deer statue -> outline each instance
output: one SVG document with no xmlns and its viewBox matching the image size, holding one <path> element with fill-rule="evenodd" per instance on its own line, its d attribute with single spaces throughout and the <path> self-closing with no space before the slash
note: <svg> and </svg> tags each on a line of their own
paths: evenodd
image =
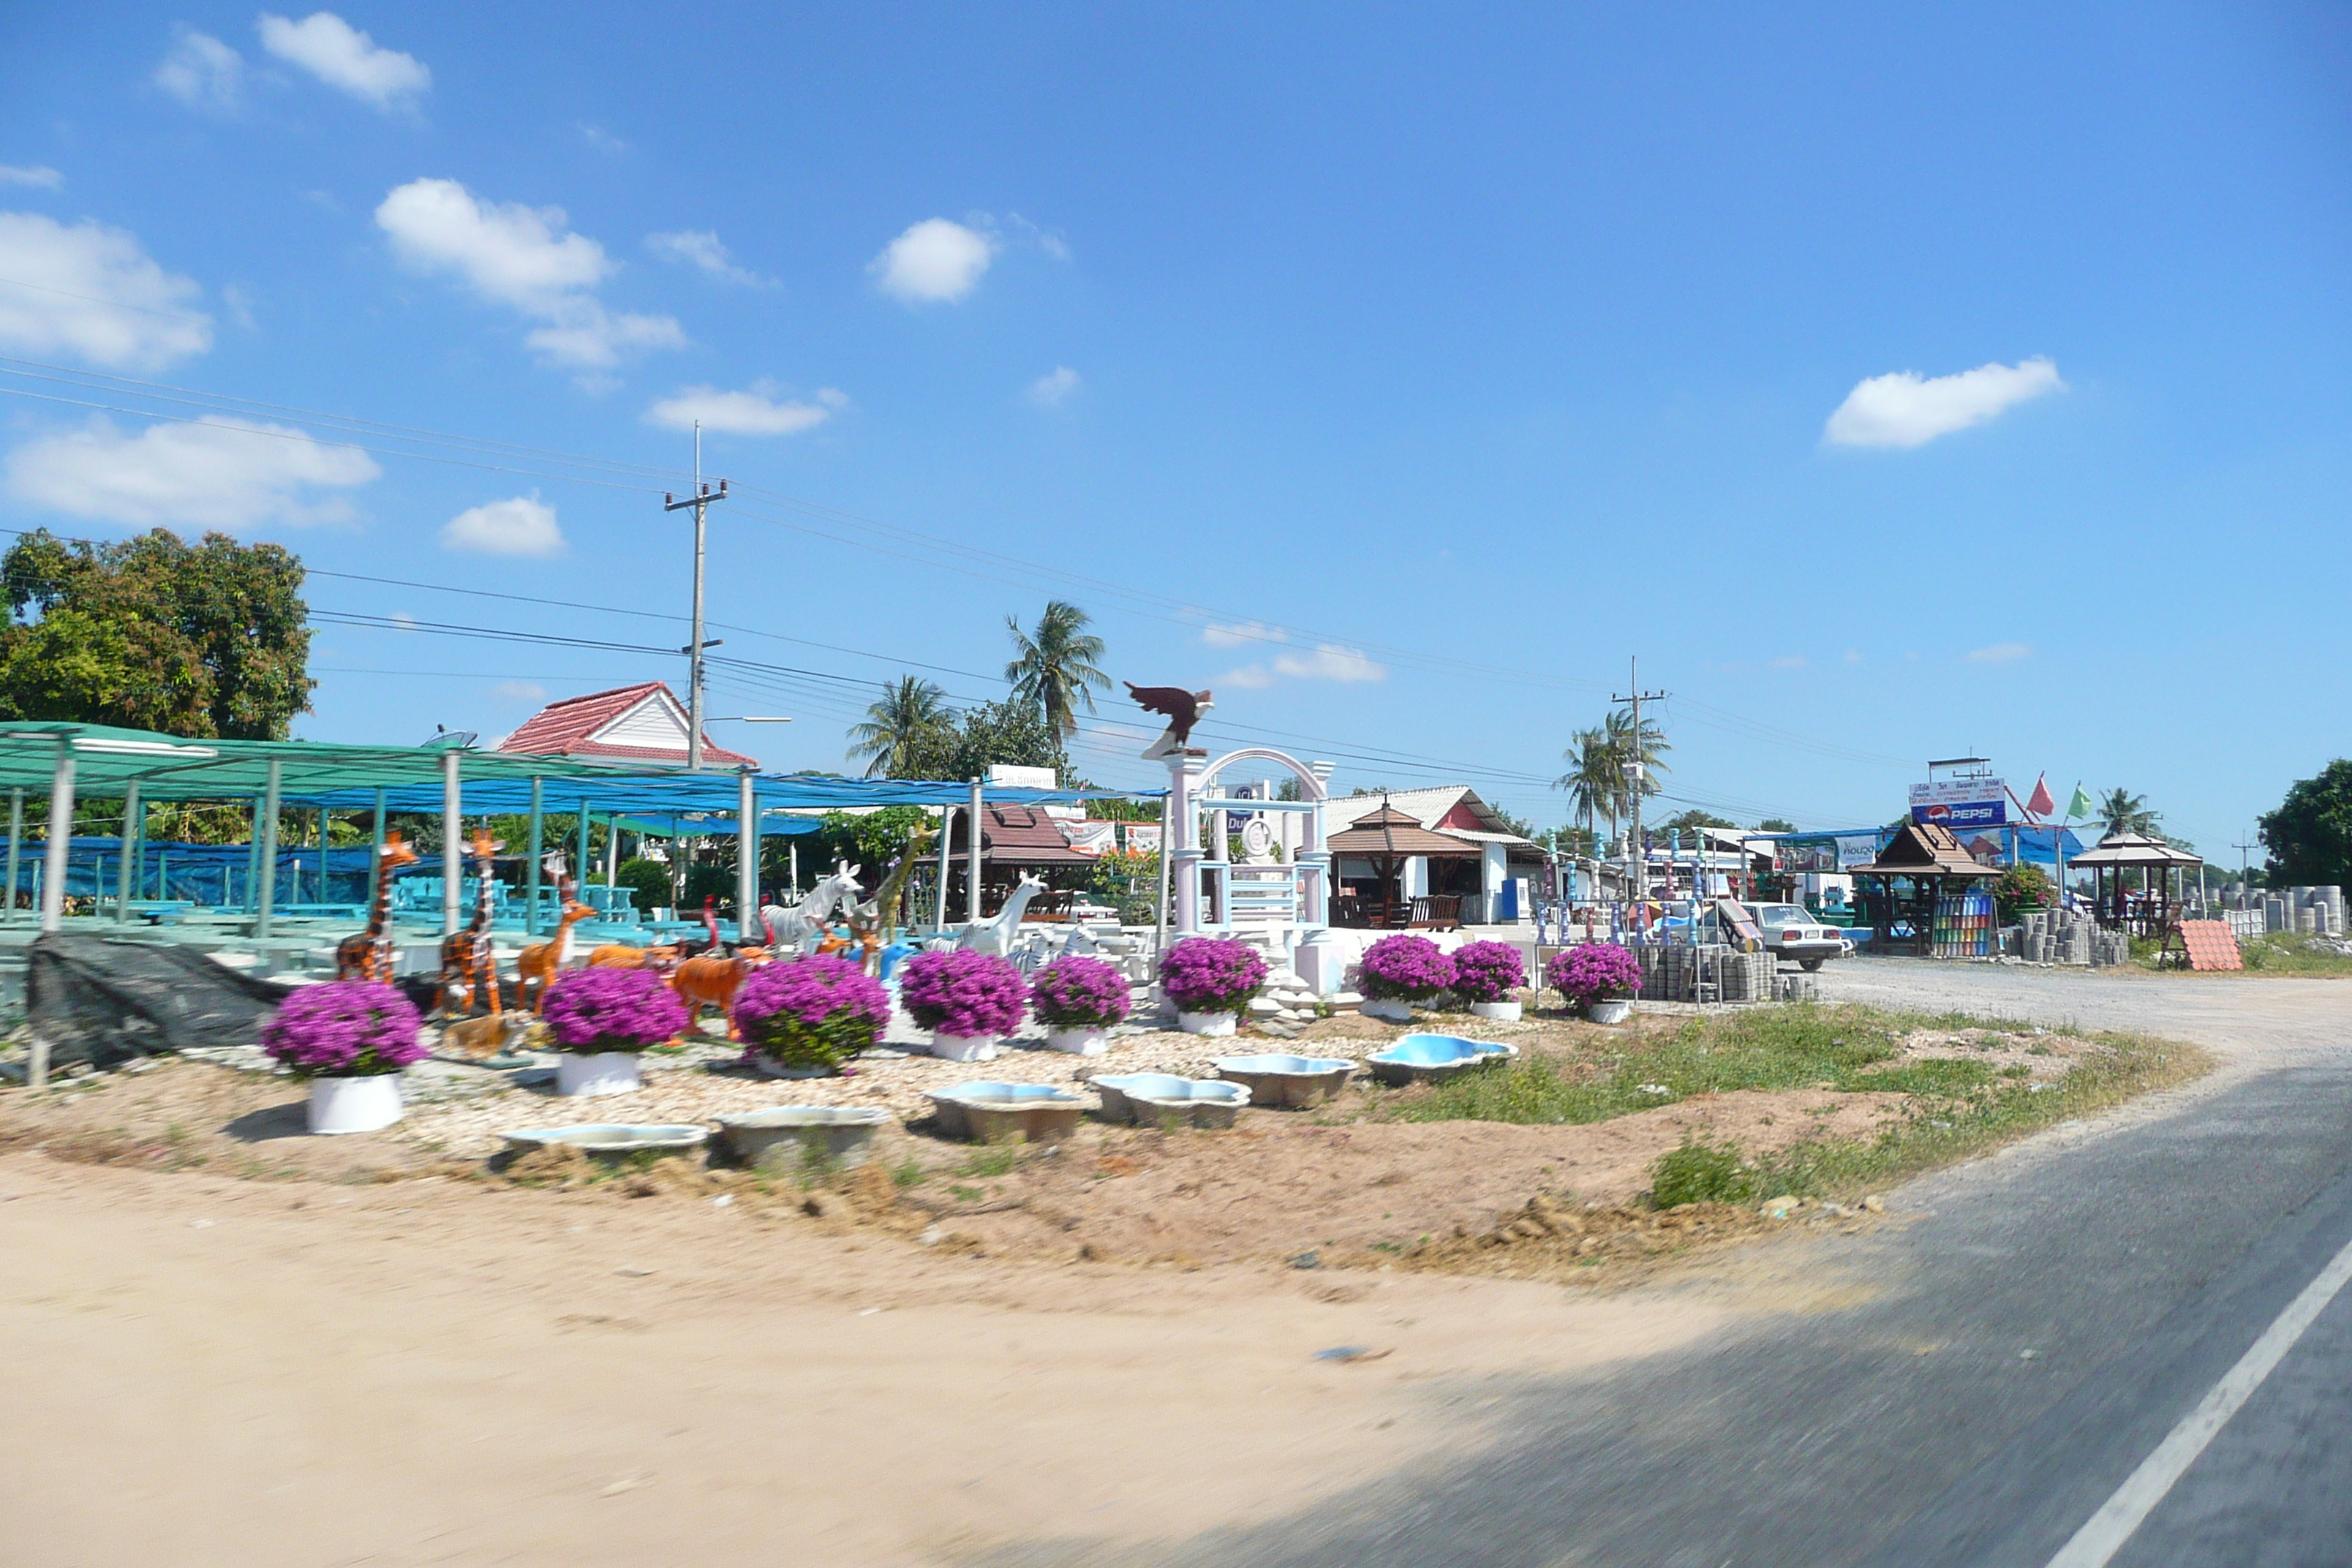
<svg viewBox="0 0 2352 1568">
<path fill-rule="evenodd" d="M 446 1017 L 470 1013 L 478 1001 L 487 997 L 488 1012 L 495 1016 L 502 1011 L 490 925 L 493 895 L 492 858 L 502 846 L 489 838 L 487 829 L 478 830 L 471 844 L 477 868 L 478 892 L 475 915 L 467 927 L 445 938 L 441 946 L 441 973 L 436 1011 Z"/>
<path fill-rule="evenodd" d="M 589 967 L 646 968 L 666 972 L 681 959 L 681 950 L 676 942 L 636 947 L 622 943 L 602 943 L 588 953 L 586 963 Z"/>
<path fill-rule="evenodd" d="M 363 980 L 388 984 L 394 978 L 394 951 L 388 931 L 394 874 L 398 867 L 415 863 L 419 858 L 398 832 L 388 832 L 377 858 L 377 891 L 365 931 L 344 938 L 336 949 L 337 980 Z"/>
<path fill-rule="evenodd" d="M 993 921 L 978 921 L 965 927 L 956 942 L 959 948 L 1005 957 L 1010 952 L 1025 909 L 1035 894 L 1045 889 L 1045 881 L 1025 871 Z"/>
<path fill-rule="evenodd" d="M 772 935 L 772 944 L 778 950 L 795 948 L 804 954 L 816 950 L 819 939 L 825 937 L 829 918 L 836 906 L 855 904 L 859 889 L 858 867 L 843 863 L 791 909 L 771 906 L 761 910 Z"/>
<path fill-rule="evenodd" d="M 595 914 L 593 908 L 577 900 L 577 886 L 564 875 L 564 861 L 560 854 L 548 856 L 547 869 L 557 884 L 562 908 L 555 934 L 551 940 L 524 946 L 517 957 L 517 998 L 520 1006 L 527 994 L 530 1012 L 541 1013 L 546 991 L 560 972 L 570 965 L 576 951 L 572 927 Z"/>
<path fill-rule="evenodd" d="M 681 961 L 667 976 L 667 983 L 686 1005 L 690 1024 L 698 1019 L 703 1006 L 715 1006 L 723 1014 L 730 1009 L 735 994 L 750 973 L 770 961 L 766 951 L 748 946 L 730 955 L 722 951 L 698 954 Z"/>
</svg>

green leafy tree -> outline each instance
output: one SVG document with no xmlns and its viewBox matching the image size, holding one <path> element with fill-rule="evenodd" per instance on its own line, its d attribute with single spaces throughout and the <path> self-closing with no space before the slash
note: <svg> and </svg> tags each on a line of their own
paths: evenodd
<svg viewBox="0 0 2352 1568">
<path fill-rule="evenodd" d="M 2004 922 L 2013 922 L 2021 912 L 2053 908 L 2055 903 L 2055 888 L 2050 878 L 2037 866 L 2021 861 L 2004 868 L 1995 879 L 1992 889 L 2000 919 Z"/>
<path fill-rule="evenodd" d="M 2294 783 L 2278 808 L 2257 818 L 2260 837 L 2267 850 L 2267 883 L 2273 887 L 2352 885 L 2352 760 L 2337 759 L 2328 763 L 2316 777 Z"/>
<path fill-rule="evenodd" d="M 1644 830 L 1663 833 L 1669 830 L 1679 830 L 1688 835 L 1701 828 L 1737 829 L 1736 823 L 1699 809 L 1692 808 L 1655 824 L 1654 828 Z"/>
<path fill-rule="evenodd" d="M 1759 821 L 1756 830 L 1760 833 L 1770 834 L 1781 834 L 1793 833 L 1797 830 L 1793 823 L 1784 818 L 1769 816 Z"/>
<path fill-rule="evenodd" d="M 866 720 L 850 728 L 850 758 L 866 762 L 865 776 L 913 779 L 927 776 L 917 770 L 942 738 L 954 732 L 954 716 L 946 705 L 944 691 L 935 684 L 909 674 L 884 689 L 881 697 L 866 710 Z"/>
<path fill-rule="evenodd" d="M 1078 606 L 1057 599 L 1047 604 L 1034 632 L 1024 631 L 1016 618 L 1008 616 L 1006 624 L 1017 654 L 1005 668 L 1005 679 L 1012 683 L 1014 700 L 1035 706 L 1060 742 L 1076 733 L 1076 706 L 1082 701 L 1090 713 L 1096 710 L 1092 693 L 1109 689 L 1109 679 L 1097 665 L 1107 648 L 1103 639 L 1086 631 L 1091 617 Z"/>
<path fill-rule="evenodd" d="M 116 724 L 194 738 L 283 739 L 316 684 L 306 676 L 310 637 L 299 559 L 276 544 L 244 545 L 224 534 L 208 533 L 194 546 L 162 529 L 117 543 L 68 542 L 41 530 L 21 537 L 0 562 L 11 616 L 0 634 L 0 717 Z"/>
<path fill-rule="evenodd" d="M 914 756 L 921 770 L 909 776 L 934 779 L 965 779 L 986 776 L 990 765 L 1000 764 L 1054 768 L 1058 775 L 1067 775 L 1068 761 L 1061 738 L 1039 709 L 1016 698 L 977 706 L 963 712 L 959 727 L 942 730 L 928 737 Z"/>
</svg>

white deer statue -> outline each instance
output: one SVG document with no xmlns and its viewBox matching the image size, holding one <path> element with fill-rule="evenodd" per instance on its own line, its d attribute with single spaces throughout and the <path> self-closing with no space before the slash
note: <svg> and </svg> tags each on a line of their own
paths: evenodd
<svg viewBox="0 0 2352 1568">
<path fill-rule="evenodd" d="M 1025 872 L 994 920 L 968 924 L 957 939 L 956 947 L 1004 957 L 1010 953 L 1026 907 L 1037 893 L 1045 889 L 1045 880 Z"/>
<path fill-rule="evenodd" d="M 761 911 L 772 932 L 774 951 L 798 950 L 804 954 L 814 952 L 836 909 L 854 904 L 859 895 L 858 868 L 843 863 L 800 900 L 796 907 L 767 906 Z"/>
</svg>

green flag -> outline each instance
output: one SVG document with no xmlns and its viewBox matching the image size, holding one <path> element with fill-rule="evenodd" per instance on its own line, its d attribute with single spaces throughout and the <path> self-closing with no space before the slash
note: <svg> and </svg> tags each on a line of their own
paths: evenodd
<svg viewBox="0 0 2352 1568">
<path fill-rule="evenodd" d="M 2069 801 L 2066 810 L 2066 816 L 2070 819 L 2076 816 L 2087 817 L 2095 814 L 2095 805 L 2079 781 Z"/>
</svg>

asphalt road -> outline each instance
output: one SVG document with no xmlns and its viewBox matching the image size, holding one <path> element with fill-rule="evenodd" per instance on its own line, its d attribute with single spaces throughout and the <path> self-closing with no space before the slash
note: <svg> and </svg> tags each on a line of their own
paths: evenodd
<svg viewBox="0 0 2352 1568">
<path fill-rule="evenodd" d="M 1528 1384 L 1506 1394 L 1501 1441 L 1458 1465 L 1374 1483 L 1273 1526 L 1209 1536 L 1144 1560 L 1159 1563 L 1512 1568 L 1572 1564 L 1675 1568 L 1948 1568 L 2048 1564 L 2200 1405 L 2352 1240 L 2352 983 L 2251 978 L 2108 977 L 1877 961 L 1834 967 L 1828 991 L 1873 1002 L 2154 1030 L 2207 1044 L 2225 1065 L 2204 1083 L 1911 1184 L 1893 1196 L 1913 1223 L 1810 1246 L 1801 1260 L 1809 1279 L 1850 1281 L 1860 1302 L 1834 1311 L 1769 1316 L 1740 1337 L 1591 1378 Z M 2140 1523 L 2069 1564 L 2352 1565 L 2352 1289 L 2329 1301 L 2185 1470 L 2139 1481 Z M 1040 1563 L 1097 1560 L 1045 1546 L 1003 1560 Z"/>
</svg>

